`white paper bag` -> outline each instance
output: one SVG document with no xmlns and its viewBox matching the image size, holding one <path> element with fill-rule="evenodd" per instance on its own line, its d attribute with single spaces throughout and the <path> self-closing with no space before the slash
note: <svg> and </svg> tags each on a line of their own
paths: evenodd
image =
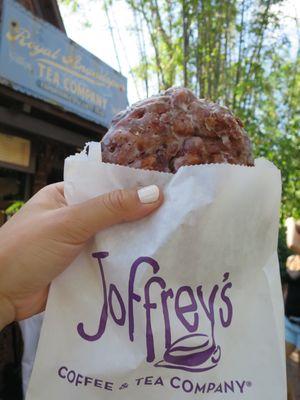
<svg viewBox="0 0 300 400">
<path fill-rule="evenodd" d="M 271 163 L 263 159 L 256 160 L 255 167 L 248 167 L 224 164 L 182 167 L 175 175 L 100 163 L 100 145 L 93 143 L 89 145 L 89 156 L 84 153 L 67 158 L 65 165 L 65 195 L 69 204 L 78 203 L 115 189 L 157 184 L 164 189 L 165 203 L 153 214 L 142 220 L 113 227 L 97 234 L 71 266 L 52 284 L 36 360 L 27 396 L 27 400 L 131 399 L 221 399 L 282 400 L 286 399 L 283 312 L 277 255 L 277 239 L 280 197 L 280 173 Z"/>
</svg>

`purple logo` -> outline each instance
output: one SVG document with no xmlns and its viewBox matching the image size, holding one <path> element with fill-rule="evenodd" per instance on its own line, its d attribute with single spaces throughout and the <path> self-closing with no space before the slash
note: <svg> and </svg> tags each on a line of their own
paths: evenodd
<svg viewBox="0 0 300 400">
<path fill-rule="evenodd" d="M 134 308 L 139 304 L 144 308 L 146 320 L 145 335 L 145 343 L 147 354 L 147 362 L 152 363 L 157 367 L 177 369 L 194 372 L 200 372 L 207 371 L 217 366 L 221 356 L 221 349 L 215 339 L 215 330 L 216 322 L 219 321 L 222 327 L 226 328 L 230 326 L 233 315 L 233 307 L 227 291 L 233 286 L 229 279 L 229 272 L 224 273 L 221 285 L 215 284 L 206 299 L 201 284 L 194 289 L 189 286 L 181 286 L 176 290 L 167 287 L 166 281 L 158 275 L 160 267 L 157 261 L 150 257 L 139 257 L 133 263 L 130 270 L 128 286 L 128 300 L 124 301 L 115 283 L 107 284 L 102 261 L 109 256 L 109 252 L 96 252 L 91 255 L 98 260 L 104 300 L 100 313 L 98 328 L 95 334 L 86 333 L 83 322 L 77 325 L 78 334 L 85 340 L 90 341 L 100 340 L 105 331 L 109 315 L 115 323 L 120 326 L 128 325 L 128 334 L 131 342 L 135 341 L 135 321 Z M 164 342 L 165 350 L 162 360 L 158 361 L 155 351 L 154 337 L 151 316 L 154 310 L 158 310 L 158 303 L 151 301 L 151 289 L 154 285 L 160 287 L 160 303 L 164 325 Z M 135 292 L 136 275 L 139 268 L 149 268 L 153 275 L 145 283 L 142 296 Z M 186 331 L 186 335 L 178 338 L 173 338 L 174 324 L 181 326 Z M 203 332 L 203 319 L 209 327 L 209 331 Z M 188 299 L 188 305 L 182 305 L 183 300 Z M 172 311 L 172 319 L 169 317 Z M 177 321 L 173 321 L 175 315 Z"/>
</svg>

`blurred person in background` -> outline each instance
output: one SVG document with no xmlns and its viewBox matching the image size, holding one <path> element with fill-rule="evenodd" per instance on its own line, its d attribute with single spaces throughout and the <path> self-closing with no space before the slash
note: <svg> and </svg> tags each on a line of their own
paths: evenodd
<svg viewBox="0 0 300 400">
<path fill-rule="evenodd" d="M 287 234 L 286 238 L 288 248 L 294 252 L 295 254 L 288 257 L 286 264 L 286 274 L 285 281 L 287 285 L 287 289 L 285 301 L 285 329 L 286 351 L 287 361 L 293 352 L 300 352 L 300 221 L 297 221 L 293 218 L 288 218 L 286 221 Z M 288 376 L 288 400 L 296 400 L 295 393 L 295 389 L 291 379 Z"/>
</svg>

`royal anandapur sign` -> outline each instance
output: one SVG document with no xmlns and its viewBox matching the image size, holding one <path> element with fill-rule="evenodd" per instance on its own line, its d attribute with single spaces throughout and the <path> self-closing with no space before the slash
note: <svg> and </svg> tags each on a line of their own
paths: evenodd
<svg viewBox="0 0 300 400">
<path fill-rule="evenodd" d="M 69 39 L 60 31 L 51 25 L 35 17 L 13 0 L 4 0 L 1 25 L 0 60 L 0 79 L 1 83 L 12 87 L 17 90 L 51 103 L 106 127 L 110 124 L 112 116 L 127 106 L 126 78 L 103 62 Z"/>
</svg>

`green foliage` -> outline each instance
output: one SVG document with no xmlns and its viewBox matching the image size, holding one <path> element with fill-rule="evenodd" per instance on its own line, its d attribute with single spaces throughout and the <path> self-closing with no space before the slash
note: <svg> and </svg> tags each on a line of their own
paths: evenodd
<svg viewBox="0 0 300 400">
<path fill-rule="evenodd" d="M 79 0 L 59 0 L 59 3 L 69 6 L 73 12 L 74 12 L 78 11 L 79 7 Z"/>
<path fill-rule="evenodd" d="M 8 207 L 5 211 L 5 214 L 10 217 L 11 216 L 20 210 L 24 203 L 23 201 L 16 201 Z"/>
<path fill-rule="evenodd" d="M 281 0 L 183 0 L 179 1 L 161 0 L 124 0 L 146 25 L 154 53 L 151 57 L 143 58 L 135 72 L 140 79 L 150 78 L 156 75 L 159 90 L 178 84 L 188 86 L 201 97 L 210 98 L 230 107 L 243 121 L 247 131 L 252 139 L 255 157 L 263 156 L 269 159 L 281 170 L 283 187 L 282 194 L 281 225 L 287 216 L 300 217 L 300 200 L 299 173 L 300 169 L 299 142 L 300 119 L 299 106 L 300 78 L 300 50 L 297 57 L 292 58 L 289 51 L 289 42 L 280 29 L 280 11 L 273 12 L 275 3 L 280 6 Z"/>
</svg>

